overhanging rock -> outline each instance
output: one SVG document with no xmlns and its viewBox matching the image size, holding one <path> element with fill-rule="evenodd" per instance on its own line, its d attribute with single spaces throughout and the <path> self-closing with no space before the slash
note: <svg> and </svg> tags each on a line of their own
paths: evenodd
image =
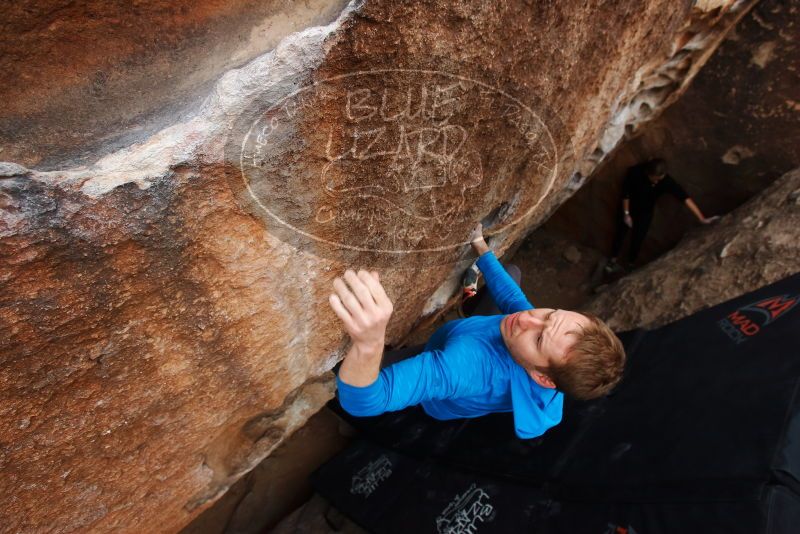
<svg viewBox="0 0 800 534">
<path fill-rule="evenodd" d="M 753 2 L 630 1 L 612 7 L 575 2 L 502 4 L 365 2 L 350 4 L 333 22 L 288 35 L 272 50 L 221 76 L 196 111 L 87 165 L 48 171 L 27 169 L 12 162 L 0 166 L 0 359 L 2 504 L 0 522 L 11 531 L 173 531 L 186 523 L 320 407 L 333 393 L 326 373 L 343 354 L 345 337 L 327 302 L 332 279 L 348 267 L 376 267 L 396 305 L 389 338 L 399 338 L 426 308 L 427 298 L 443 286 L 467 252 L 466 238 L 475 220 L 487 219 L 496 250 L 503 251 L 566 199 L 624 134 L 655 115 L 681 93 L 722 37 Z M 23 110 L 13 120 L 28 125 Z"/>
</svg>

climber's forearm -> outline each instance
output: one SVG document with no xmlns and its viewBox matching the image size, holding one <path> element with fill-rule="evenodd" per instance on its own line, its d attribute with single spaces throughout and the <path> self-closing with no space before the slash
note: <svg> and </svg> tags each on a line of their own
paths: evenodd
<svg viewBox="0 0 800 534">
<path fill-rule="evenodd" d="M 690 198 L 686 198 L 684 202 L 686 206 L 690 209 L 697 219 L 702 222 L 706 219 L 704 215 L 694 201 Z"/>
<path fill-rule="evenodd" d="M 483 236 L 482 225 L 479 221 L 473 229 L 471 233 L 469 238 L 471 245 L 473 249 L 479 257 L 490 250 L 490 249 Z"/>
<path fill-rule="evenodd" d="M 351 339 L 352 344 L 339 370 L 339 379 L 346 384 L 358 387 L 368 386 L 374 382 L 378 376 L 385 340 L 386 328 L 394 307 L 380 282 L 378 273 L 361 270 L 356 273 L 348 269 L 344 274 L 344 280 L 337 277 L 333 282 L 335 292 L 329 296 L 329 303 L 342 322 Z"/>
<path fill-rule="evenodd" d="M 384 348 L 383 341 L 378 344 L 370 345 L 358 343 L 353 343 L 347 353 L 339 370 L 339 379 L 349 385 L 360 387 L 368 386 L 377 380 Z"/>
<path fill-rule="evenodd" d="M 487 244 L 483 238 L 479 239 L 481 240 L 473 241 L 471 244 L 474 250 L 479 257 L 490 250 Z"/>
</svg>

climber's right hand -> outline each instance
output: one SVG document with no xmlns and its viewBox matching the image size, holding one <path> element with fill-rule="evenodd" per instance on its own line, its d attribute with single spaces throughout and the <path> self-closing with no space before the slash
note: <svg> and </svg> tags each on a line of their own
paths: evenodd
<svg viewBox="0 0 800 534">
<path fill-rule="evenodd" d="M 378 273 L 361 270 L 356 273 L 351 270 L 346 270 L 342 278 L 337 277 L 333 282 L 335 293 L 330 295 L 329 302 L 335 313 L 340 319 L 355 345 L 365 352 L 382 351 L 385 343 L 385 331 L 394 308 L 391 301 L 380 283 Z"/>
</svg>

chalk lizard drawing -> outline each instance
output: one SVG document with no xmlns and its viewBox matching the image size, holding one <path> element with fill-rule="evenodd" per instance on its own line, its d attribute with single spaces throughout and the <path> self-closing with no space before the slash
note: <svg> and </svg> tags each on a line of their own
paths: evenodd
<svg viewBox="0 0 800 534">
<path fill-rule="evenodd" d="M 255 204 L 279 224 L 301 236 L 347 249 L 380 252 L 420 252 L 455 248 L 463 238 L 460 229 L 479 212 L 484 202 L 496 202 L 496 197 L 519 197 L 529 179 L 542 184 L 532 190 L 539 198 L 524 199 L 524 211 L 512 210 L 502 225 L 513 224 L 536 208 L 552 186 L 557 175 L 557 150 L 547 126 L 524 103 L 506 93 L 481 82 L 438 71 L 387 69 L 346 74 L 313 83 L 287 96 L 262 113 L 243 138 L 240 159 L 244 183 Z M 501 177 L 513 176 L 521 181 L 486 180 L 487 165 Z M 321 116 L 324 129 L 302 131 L 306 118 L 312 127 Z"/>
<path fill-rule="evenodd" d="M 435 222 L 441 226 L 463 211 L 468 195 L 467 190 L 479 186 L 483 180 L 480 156 L 474 151 L 467 153 L 464 149 L 470 135 L 463 126 L 448 123 L 453 111 L 447 111 L 437 120 L 437 112 L 458 101 L 450 92 L 463 84 L 453 84 L 444 88 L 437 86 L 431 91 L 436 95 L 448 94 L 448 98 L 441 100 L 434 98 L 431 109 L 427 109 L 425 102 L 430 91 L 424 85 L 420 90 L 422 105 L 415 103 L 410 89 L 404 93 L 405 107 L 391 114 L 386 111 L 389 92 L 384 89 L 380 99 L 380 106 L 369 103 L 373 93 L 369 88 L 348 91 L 344 114 L 359 125 L 346 133 L 344 144 L 347 148 L 336 155 L 333 149 L 335 127 L 329 129 L 325 153 L 328 162 L 321 171 L 321 181 L 324 192 L 337 200 L 348 194 L 364 200 L 375 201 L 390 209 L 423 223 Z M 384 182 L 363 184 L 356 173 L 348 172 L 347 162 L 362 161 L 379 158 L 384 160 L 387 171 Z M 414 209 L 410 208 L 409 195 L 415 200 L 419 199 L 418 193 L 448 188 L 446 203 L 431 193 L 427 198 L 428 202 Z M 420 117 L 429 119 L 429 125 L 415 124 Z M 329 207 L 322 207 L 326 215 L 334 212 Z M 377 126 L 370 119 L 380 120 L 383 124 Z M 335 218 L 329 215 L 324 219 L 327 223 Z M 369 121 L 367 128 L 360 124 Z"/>
</svg>

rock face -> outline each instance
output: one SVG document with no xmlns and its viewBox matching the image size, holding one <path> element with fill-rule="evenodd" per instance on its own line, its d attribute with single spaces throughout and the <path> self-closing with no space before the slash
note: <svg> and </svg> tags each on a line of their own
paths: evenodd
<svg viewBox="0 0 800 534">
<path fill-rule="evenodd" d="M 0 158 L 39 168 L 62 168 L 76 162 L 92 162 L 105 153 L 125 146 L 193 114 L 223 72 L 242 65 L 274 47 L 282 38 L 305 27 L 329 23 L 336 18 L 347 2 L 343 0 L 307 0 L 301 4 L 271 0 L 239 0 L 215 1 L 157 0 L 111 3 L 100 0 L 87 0 L 77 4 L 63 0 L 37 0 L 33 2 L 14 2 L 4 7 L 0 22 L 0 69 L 12 83 L 3 84 L 0 95 L 4 104 L 0 109 Z"/>
<path fill-rule="evenodd" d="M 0 457 L 1 524 L 9 531 L 174 531 L 194 517 L 298 427 L 333 394 L 328 371 L 344 352 L 346 339 L 326 300 L 332 279 L 348 267 L 376 266 L 396 306 L 389 337 L 396 340 L 424 311 L 435 310 L 450 293 L 472 222 L 485 219 L 501 252 L 566 199 L 621 137 L 626 126 L 643 122 L 680 95 L 724 35 L 753 3 L 723 2 L 626 1 L 614 4 L 512 2 L 501 4 L 368 2 L 349 5 L 326 25 L 308 27 L 275 42 L 252 28 L 234 56 L 248 63 L 221 73 L 196 104 L 174 111 L 182 99 L 199 96 L 215 69 L 187 67 L 194 32 L 225 18 L 227 8 L 212 2 L 191 3 L 191 9 L 142 12 L 153 20 L 153 31 L 139 19 L 130 31 L 131 14 L 98 3 L 92 13 L 96 46 L 73 46 L 59 63 L 43 52 L 29 55 L 48 69 L 30 69 L 29 93 L 4 88 L 15 104 L 3 112 L 0 190 Z M 31 14 L 33 31 L 79 35 L 87 15 L 67 8 Z M 135 81 L 172 71 L 171 64 L 204 80 L 154 84 L 153 98 L 135 96 Z M 96 64 L 127 66 L 147 52 L 154 66 L 91 77 Z M 145 45 L 160 25 L 179 22 L 175 44 Z M 84 157 L 81 140 L 36 135 L 51 128 L 72 130 L 87 124 Z M 110 97 L 82 100 L 87 79 Z M 4 34 L 13 36 L 20 13 L 5 13 Z M 232 3 L 235 23 L 255 3 Z M 222 33 L 209 30 L 206 43 L 228 43 Z M 111 46 L 141 38 L 144 49 Z M 80 73 L 51 87 L 61 72 Z M 16 69 L 20 53 L 2 56 Z M 83 106 L 58 116 L 69 101 Z"/>
<path fill-rule="evenodd" d="M 621 331 L 637 327 L 656 327 L 778 280 L 800 271 L 800 242 L 797 237 L 800 226 L 800 169 L 795 169 L 782 177 L 758 196 L 725 217 L 715 227 L 706 229 L 687 239 L 663 257 L 620 281 L 588 304 L 586 309 L 606 318 L 612 327 Z"/>
</svg>

